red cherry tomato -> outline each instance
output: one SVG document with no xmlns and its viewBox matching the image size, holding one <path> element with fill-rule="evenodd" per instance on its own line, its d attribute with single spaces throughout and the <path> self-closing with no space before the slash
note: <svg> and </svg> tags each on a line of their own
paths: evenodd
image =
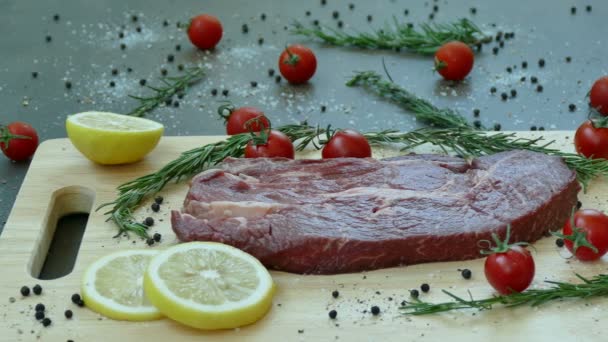
<svg viewBox="0 0 608 342">
<path fill-rule="evenodd" d="M 578 210 L 574 215 L 574 219 L 569 219 L 563 227 L 563 232 L 564 242 L 567 248 L 581 261 L 590 261 L 600 259 L 608 250 L 608 216 L 596 210 L 590 209 Z M 595 251 L 589 247 L 584 245 L 583 238 L 597 250 Z M 572 226 L 572 220 L 577 228 L 575 233 Z M 577 239 L 578 241 L 576 251 L 574 246 Z"/>
<path fill-rule="evenodd" d="M 255 145 L 252 139 L 245 148 L 245 158 L 257 158 L 264 157 L 266 158 L 281 157 L 293 159 L 295 155 L 294 147 L 289 137 L 280 131 L 270 130 L 266 144 L 261 144 Z"/>
<path fill-rule="evenodd" d="M 0 126 L 0 148 L 5 155 L 10 159 L 16 161 L 24 160 L 30 158 L 35 152 L 37 148 L 39 140 L 36 130 L 29 124 L 21 122 L 14 122 L 5 127 Z"/>
<path fill-rule="evenodd" d="M 605 76 L 595 81 L 590 91 L 590 105 L 603 115 L 608 115 L 608 76 Z"/>
<path fill-rule="evenodd" d="M 575 147 L 577 152 L 582 155 L 589 158 L 601 158 L 608 159 L 608 128 L 602 127 L 596 128 L 590 120 L 587 120 L 578 128 L 575 134 L 574 141 Z"/>
<path fill-rule="evenodd" d="M 472 49 L 466 44 L 459 41 L 451 41 L 441 46 L 435 54 L 435 69 L 445 80 L 462 80 L 469 74 L 473 67 L 474 61 L 474 55 Z"/>
<path fill-rule="evenodd" d="M 338 131 L 324 146 L 322 152 L 322 159 L 332 158 L 350 157 L 361 158 L 367 158 L 372 156 L 371 148 L 365 136 L 356 131 L 347 129 L 347 130 Z"/>
<path fill-rule="evenodd" d="M 205 50 L 214 48 L 222 38 L 223 30 L 222 26 L 219 20 L 214 16 L 206 14 L 202 14 L 192 18 L 187 30 L 188 36 L 193 45 Z"/>
<path fill-rule="evenodd" d="M 492 287 L 501 294 L 509 294 L 513 292 L 523 292 L 531 283 L 535 273 L 535 264 L 531 253 L 524 247 L 515 245 L 510 247 L 507 251 L 500 253 L 495 253 L 488 256 L 485 261 L 484 270 L 485 276 Z"/>
<path fill-rule="evenodd" d="M 270 127 L 269 120 L 265 117 L 263 112 L 256 108 L 252 107 L 242 107 L 232 111 L 227 118 L 226 129 L 228 135 L 232 135 L 250 132 L 259 132 L 262 128 L 266 128 Z M 260 118 L 257 120 L 253 119 Z"/>
<path fill-rule="evenodd" d="M 299 84 L 307 82 L 314 74 L 316 70 L 317 62 L 315 55 L 310 49 L 302 45 L 290 45 L 280 55 L 278 63 L 281 74 L 292 84 Z"/>
</svg>

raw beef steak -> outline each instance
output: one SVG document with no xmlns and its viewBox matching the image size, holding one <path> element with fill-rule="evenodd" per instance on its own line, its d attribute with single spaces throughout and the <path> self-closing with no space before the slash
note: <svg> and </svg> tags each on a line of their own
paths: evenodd
<svg viewBox="0 0 608 342">
<path fill-rule="evenodd" d="M 427 262 L 480 258 L 478 240 L 491 240 L 491 233 L 495 232 L 504 237 L 507 225 L 511 223 L 512 241 L 534 242 L 549 231 L 560 228 L 576 205 L 579 186 L 574 172 L 567 168 L 560 158 L 527 151 L 510 151 L 478 158 L 469 163 L 463 159 L 439 155 L 409 155 L 381 160 L 348 158 L 320 160 L 260 159 L 227 159 L 215 169 L 206 170 L 193 178 L 182 212 L 172 211 L 172 226 L 180 241 L 198 240 L 222 242 L 239 248 L 253 255 L 269 268 L 299 273 L 328 274 L 351 272 Z"/>
</svg>

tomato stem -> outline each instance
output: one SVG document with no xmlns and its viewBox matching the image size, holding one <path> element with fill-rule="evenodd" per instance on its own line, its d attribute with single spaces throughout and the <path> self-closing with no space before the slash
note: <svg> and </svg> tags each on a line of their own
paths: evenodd
<svg viewBox="0 0 608 342">
<path fill-rule="evenodd" d="M 572 213 L 570 219 L 570 224 L 572 228 L 572 235 L 565 235 L 562 233 L 552 233 L 553 235 L 561 238 L 565 240 L 573 241 L 573 254 L 575 254 L 579 247 L 586 247 L 590 249 L 595 253 L 598 253 L 598 249 L 594 245 L 589 242 L 587 238 L 587 234 L 584 232 L 582 228 L 575 225 L 575 208 L 573 208 Z"/>
<path fill-rule="evenodd" d="M 442 70 L 448 66 L 446 62 L 444 61 L 442 61 L 435 57 L 434 62 L 434 66 L 433 70 L 436 71 Z"/>
<path fill-rule="evenodd" d="M 265 117 L 255 117 L 248 120 L 243 124 L 248 130 L 252 137 L 251 142 L 256 146 L 263 145 L 267 145 L 271 129 L 271 121 L 267 119 L 268 124 L 266 128 L 266 123 L 261 120 Z M 253 124 L 257 124 L 261 128 L 258 135 L 257 132 L 254 132 Z"/>
<path fill-rule="evenodd" d="M 230 102 L 229 101 L 225 103 L 218 107 L 217 112 L 219 116 L 223 118 L 225 122 L 224 123 L 226 124 L 230 116 L 234 111 L 236 109 L 234 105 Z"/>
<path fill-rule="evenodd" d="M 492 233 L 492 238 L 497 247 L 487 249 L 479 251 L 483 255 L 489 255 L 499 253 L 504 253 L 508 251 L 511 247 L 516 246 L 527 246 L 530 244 L 526 242 L 518 242 L 511 244 L 508 243 L 510 239 L 511 229 L 510 223 L 507 226 L 505 238 L 504 240 L 501 240 L 499 236 L 495 233 Z M 490 241 L 486 240 L 480 240 L 479 243 L 487 243 L 489 247 L 492 245 Z"/>
<path fill-rule="evenodd" d="M 287 52 L 288 56 L 288 58 L 284 59 L 283 63 L 286 64 L 294 66 L 298 64 L 300 60 L 300 58 L 298 55 L 294 54 L 290 51 L 288 47 L 286 47 L 285 50 Z"/>
</svg>

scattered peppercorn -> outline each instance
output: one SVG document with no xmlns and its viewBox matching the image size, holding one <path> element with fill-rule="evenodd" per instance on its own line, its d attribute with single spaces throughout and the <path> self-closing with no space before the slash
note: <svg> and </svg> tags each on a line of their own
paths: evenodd
<svg viewBox="0 0 608 342">
<path fill-rule="evenodd" d="M 332 12 L 332 16 L 334 19 L 338 19 L 339 17 L 339 13 L 338 11 L 334 11 Z"/>
<path fill-rule="evenodd" d="M 260 16 L 260 17 L 263 22 L 266 18 L 266 14 L 264 13 L 263 12 Z"/>
<path fill-rule="evenodd" d="M 130 67 L 128 67 L 127 70 L 128 73 L 130 73 L 134 70 Z"/>
<path fill-rule="evenodd" d="M 569 108 L 570 112 L 574 112 L 576 109 L 576 105 L 572 103 L 570 105 L 569 103 Z"/>
<path fill-rule="evenodd" d="M 136 31 L 139 33 L 141 33 L 142 29 L 139 25 L 137 28 L 136 26 Z"/>
<path fill-rule="evenodd" d="M 499 50 L 499 48 L 497 47 L 493 47 L 492 51 L 494 55 L 497 55 Z"/>
<path fill-rule="evenodd" d="M 155 241 L 153 238 L 148 238 L 146 241 L 147 245 L 150 246 L 154 245 Z"/>
<path fill-rule="evenodd" d="M 135 15 L 133 15 L 132 14 L 131 19 L 133 22 L 137 22 L 138 21 L 138 17 Z"/>
<path fill-rule="evenodd" d="M 313 22 L 314 27 L 315 26 L 319 26 L 319 21 L 315 19 Z"/>
<path fill-rule="evenodd" d="M 165 100 L 165 104 L 166 106 L 170 106 L 172 104 L 172 100 L 169 98 Z"/>
<path fill-rule="evenodd" d="M 539 58 L 538 64 L 540 68 L 541 66 L 541 68 L 545 66 L 545 60 L 541 58 L 540 60 Z"/>
<path fill-rule="evenodd" d="M 343 27 L 343 23 L 340 19 L 337 23 L 337 25 L 340 29 L 341 28 Z"/>
<path fill-rule="evenodd" d="M 493 129 L 494 127 L 494 131 L 500 131 L 501 129 L 501 124 L 499 123 L 495 123 Z"/>
<path fill-rule="evenodd" d="M 145 225 L 149 227 L 154 225 L 154 219 L 152 217 L 148 217 L 143 221 L 144 225 Z"/>
<path fill-rule="evenodd" d="M 157 196 L 157 198 L 156 196 L 154 200 L 156 204 L 157 202 L 159 205 L 163 203 L 164 199 L 162 196 Z"/>
<path fill-rule="evenodd" d="M 339 291 L 335 290 L 332 292 L 332 297 L 334 298 L 338 298 L 339 296 Z"/>
<path fill-rule="evenodd" d="M 32 78 L 37 78 L 38 74 L 38 72 L 34 72 L 36 71 L 32 72 Z"/>
<path fill-rule="evenodd" d="M 162 237 L 163 236 L 159 233 L 155 233 L 153 236 L 154 241 L 156 242 L 160 242 Z"/>
<path fill-rule="evenodd" d="M 372 15 L 367 15 L 367 21 L 370 22 L 371 22 L 373 18 L 372 19 Z"/>
<path fill-rule="evenodd" d="M 470 10 L 471 14 L 475 14 L 477 13 L 477 9 L 474 7 L 470 8 Z"/>
<path fill-rule="evenodd" d="M 555 242 L 556 246 L 561 248 L 562 247 L 564 246 L 564 240 L 560 238 L 556 239 Z"/>
<path fill-rule="evenodd" d="M 581 208 L 582 206 L 582 202 L 578 201 L 577 202 L 577 210 Z"/>
<path fill-rule="evenodd" d="M 472 275 L 472 272 L 468 269 L 463 269 L 462 271 L 461 269 L 461 274 L 464 279 L 470 279 Z"/>
<path fill-rule="evenodd" d="M 378 315 L 380 312 L 380 308 L 377 306 L 372 306 L 371 309 L 371 313 L 374 315 Z"/>
<path fill-rule="evenodd" d="M 242 33 L 248 33 L 249 31 L 248 25 L 247 24 L 243 24 L 242 27 Z"/>
<path fill-rule="evenodd" d="M 520 79 L 521 82 L 525 82 L 526 81 L 526 77 L 524 76 L 523 75 Z"/>
<path fill-rule="evenodd" d="M 184 99 L 182 98 L 186 95 L 182 92 L 181 92 L 177 94 L 177 98 L 180 99 Z"/>
<path fill-rule="evenodd" d="M 178 108 L 180 104 L 179 101 L 175 100 L 173 103 L 173 107 Z"/>
<path fill-rule="evenodd" d="M 36 320 L 41 320 L 45 318 L 45 315 L 43 311 L 37 311 L 36 310 L 35 315 Z"/>
<path fill-rule="evenodd" d="M 531 132 L 532 131 L 536 131 L 537 129 L 538 128 L 534 125 L 530 127 Z"/>
<path fill-rule="evenodd" d="M 158 203 L 154 203 L 151 205 L 151 209 L 155 212 L 158 212 L 160 209 L 160 205 Z"/>
<path fill-rule="evenodd" d="M 544 131 L 546 129 L 542 126 L 541 126 L 537 129 L 540 131 Z"/>
<path fill-rule="evenodd" d="M 538 85 L 536 89 L 537 92 L 541 92 L 543 91 L 543 87 L 542 85 Z"/>
<path fill-rule="evenodd" d="M 211 92 L 212 96 L 216 96 L 218 92 L 218 90 L 216 89 L 212 89 Z"/>
<path fill-rule="evenodd" d="M 167 56 L 167 61 L 169 62 L 173 62 L 175 58 L 174 55 L 170 54 Z"/>
<path fill-rule="evenodd" d="M 49 35 L 48 35 L 45 37 L 46 41 L 47 42 L 51 42 L 52 41 L 52 37 Z"/>
<path fill-rule="evenodd" d="M 54 22 L 55 21 L 59 21 L 60 20 L 60 16 L 59 14 L 55 14 L 53 17 Z M 588 7 L 588 11 L 590 6 L 586 6 Z"/>
<path fill-rule="evenodd" d="M 482 126 L 480 121 L 479 120 L 475 120 L 473 123 L 475 128 L 481 128 L 481 126 Z"/>
<path fill-rule="evenodd" d="M 119 32 L 119 38 L 122 38 L 120 39 L 124 38 L 124 33 L 123 32 Z"/>
<path fill-rule="evenodd" d="M 81 296 L 77 293 L 76 293 L 71 296 L 71 301 L 75 304 L 79 304 L 77 303 L 81 300 Z"/>
<path fill-rule="evenodd" d="M 577 8 L 574 6 L 572 6 L 571 9 L 571 14 L 576 14 Z"/>
<path fill-rule="evenodd" d="M 526 67 L 527 69 L 528 63 L 526 61 L 523 61 L 521 65 L 523 66 L 521 67 L 525 69 Z"/>
<path fill-rule="evenodd" d="M 349 9 L 352 10 L 355 8 L 355 5 L 352 3 L 349 4 Z"/>
<path fill-rule="evenodd" d="M 52 323 L 51 319 L 49 318 L 44 318 L 42 321 L 43 326 L 46 327 L 50 326 Z"/>
<path fill-rule="evenodd" d="M 510 93 L 511 97 L 516 97 L 517 95 L 517 91 L 515 89 L 511 89 Z"/>
<path fill-rule="evenodd" d="M 306 16 L 310 16 L 311 14 L 311 12 L 309 11 L 307 11 L 305 12 Z"/>
<path fill-rule="evenodd" d="M 427 293 L 430 289 L 430 287 L 428 283 L 423 283 L 420 287 L 421 291 L 425 293 Z"/>
<path fill-rule="evenodd" d="M 507 67 L 506 70 L 509 74 L 510 73 L 512 72 L 512 68 L 511 67 Z"/>
<path fill-rule="evenodd" d="M 474 117 L 479 117 L 480 113 L 480 110 L 478 109 L 474 109 L 473 112 Z"/>
<path fill-rule="evenodd" d="M 163 26 L 167 27 L 169 24 L 170 23 L 166 20 L 163 21 Z"/>
<path fill-rule="evenodd" d="M 65 81 L 65 86 L 67 89 L 71 89 L 72 85 L 73 84 L 69 81 Z"/>
<path fill-rule="evenodd" d="M 145 86 L 146 84 L 146 80 L 144 79 L 140 79 L 139 83 L 141 86 Z"/>
<path fill-rule="evenodd" d="M 586 8 L 587 12 L 591 12 L 592 10 L 592 6 L 591 5 L 587 5 Z"/>
<path fill-rule="evenodd" d="M 430 13 L 429 15 L 429 19 L 432 20 L 434 19 L 434 13 Z"/>
<path fill-rule="evenodd" d="M 258 40 L 258 44 L 261 45 L 264 43 L 264 38 L 260 37 Z"/>
<path fill-rule="evenodd" d="M 321 0 L 321 5 L 326 5 L 327 1 L 325 0 Z"/>
<path fill-rule="evenodd" d="M 184 69 L 184 65 L 183 64 L 179 64 L 178 66 L 178 70 L 181 71 L 185 70 Z"/>
<path fill-rule="evenodd" d="M 278 83 L 282 82 L 281 81 L 281 76 L 277 75 L 275 78 L 275 82 Z"/>
<path fill-rule="evenodd" d="M 320 112 L 325 112 L 326 110 L 326 105 L 321 105 L 320 110 L 322 111 Z"/>
<path fill-rule="evenodd" d="M 40 303 L 38 303 L 35 307 L 35 311 L 45 311 L 45 308 L 44 304 Z"/>
<path fill-rule="evenodd" d="M 268 75 L 271 77 L 274 76 L 275 70 L 273 69 L 269 69 L 268 71 Z"/>
<path fill-rule="evenodd" d="M 127 44 L 121 43 L 120 45 L 120 49 L 123 50 L 125 50 L 127 46 L 125 45 Z"/>
<path fill-rule="evenodd" d="M 84 300 L 80 299 L 76 304 L 80 307 L 84 307 L 85 305 L 85 304 Z"/>
<path fill-rule="evenodd" d="M 410 296 L 415 299 L 419 297 L 419 291 L 417 289 L 413 289 L 411 290 L 410 291 Z"/>
<path fill-rule="evenodd" d="M 72 311 L 68 309 L 68 310 L 65 311 L 64 314 L 67 319 L 71 319 L 73 317 L 73 313 Z"/>
<path fill-rule="evenodd" d="M 223 90 L 222 91 L 222 95 L 224 96 L 228 96 L 229 92 L 229 90 L 225 89 Z"/>
<path fill-rule="evenodd" d="M 491 86 L 490 91 L 492 94 L 496 93 L 497 89 L 496 87 L 492 87 Z"/>
<path fill-rule="evenodd" d="M 508 94 L 504 92 L 502 94 L 501 92 L 501 97 L 503 101 L 506 101 L 508 98 Z"/>
<path fill-rule="evenodd" d="M 504 48 L 504 41 L 500 41 L 499 43 L 499 47 L 502 48 Z"/>
<path fill-rule="evenodd" d="M 533 76 L 530 78 L 530 80 L 532 84 L 536 84 L 538 81 L 537 77 Z"/>
<path fill-rule="evenodd" d="M 337 312 L 336 310 L 333 310 L 329 311 L 329 316 L 331 319 L 335 319 L 337 316 Z"/>
</svg>

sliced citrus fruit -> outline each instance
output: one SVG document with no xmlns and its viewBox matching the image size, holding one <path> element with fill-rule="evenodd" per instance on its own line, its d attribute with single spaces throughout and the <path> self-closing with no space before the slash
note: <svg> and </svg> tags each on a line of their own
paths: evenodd
<svg viewBox="0 0 608 342">
<path fill-rule="evenodd" d="M 122 164 L 134 162 L 140 160 L 151 151 L 158 144 L 163 132 L 163 125 L 152 120 L 112 113 L 90 111 L 68 116 L 66 123 L 67 135 L 78 150 L 89 159 L 100 164 Z"/>
<path fill-rule="evenodd" d="M 160 252 L 153 250 L 127 250 L 114 253 L 101 258 L 89 266 L 84 275 L 81 290 L 86 306 L 94 311 L 110 318 L 118 320 L 141 321 L 154 320 L 163 316 L 153 305 L 149 303 L 144 294 L 143 279 L 145 271 L 151 259 Z"/>
<path fill-rule="evenodd" d="M 263 317 L 271 307 L 274 290 L 274 283 L 267 269 L 254 257 L 236 248 L 219 243 L 205 242 L 192 242 L 177 245 L 162 252 L 151 261 L 144 278 L 144 287 L 149 300 L 166 316 L 185 325 L 201 329 L 223 329 L 234 328 L 255 322 Z"/>
</svg>

